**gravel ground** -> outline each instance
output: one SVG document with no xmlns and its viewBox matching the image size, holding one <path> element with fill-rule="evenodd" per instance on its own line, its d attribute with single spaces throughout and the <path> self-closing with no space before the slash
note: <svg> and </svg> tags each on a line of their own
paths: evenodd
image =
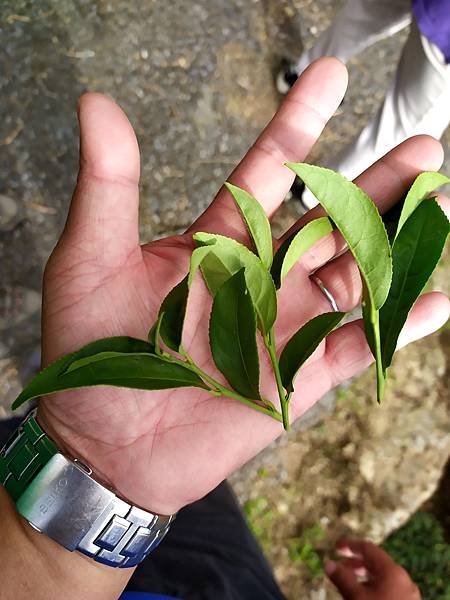
<svg viewBox="0 0 450 600">
<path fill-rule="evenodd" d="M 119 102 L 136 128 L 142 152 L 141 212 L 141 238 L 147 240 L 183 230 L 208 204 L 219 186 L 272 115 L 280 100 L 273 86 L 273 75 L 282 55 L 295 56 L 327 27 L 341 2 L 334 0 L 200 0 L 196 2 L 149 0 L 144 2 L 116 0 L 42 1 L 6 0 L 0 6 L 0 23 L 3 51 L 0 57 L 0 97 L 2 109 L 0 131 L 0 417 L 7 414 L 7 407 L 39 362 L 39 319 L 41 279 L 44 264 L 62 228 L 76 175 L 78 146 L 75 110 L 77 97 L 86 90 L 106 92 Z M 390 80 L 405 37 L 404 32 L 364 52 L 350 64 L 350 85 L 343 113 L 333 119 L 312 154 L 313 161 L 334 152 L 354 136 L 376 110 Z M 291 571 L 284 578 L 286 557 L 280 550 L 293 528 L 298 530 L 303 522 L 300 517 L 280 535 L 272 557 L 290 598 L 294 589 Z M 278 228 L 286 227 L 297 216 L 297 206 L 287 201 L 277 222 Z M 249 473 L 237 477 L 236 486 L 244 503 L 251 495 Z M 309 597 L 324 597 L 325 592 L 309 586 Z M 334 404 L 332 397 L 326 397 L 321 405 L 330 412 Z M 435 373 L 430 386 L 445 373 L 445 367 Z M 303 481 L 297 471 L 290 475 L 298 482 Z M 309 426 L 319 417 L 309 415 Z M 441 279 L 445 288 L 449 273 Z M 440 347 L 436 336 L 433 347 Z M 450 166 L 447 152 L 447 173 Z"/>
</svg>

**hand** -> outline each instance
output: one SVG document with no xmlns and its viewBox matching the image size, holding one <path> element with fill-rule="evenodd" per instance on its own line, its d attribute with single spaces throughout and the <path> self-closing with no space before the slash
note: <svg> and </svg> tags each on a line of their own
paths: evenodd
<svg viewBox="0 0 450 600">
<path fill-rule="evenodd" d="M 133 131 L 124 114 L 111 100 L 96 94 L 87 94 L 78 103 L 81 134 L 80 171 L 66 226 L 45 270 L 43 306 L 43 365 L 96 339 L 116 335 L 128 335 L 145 339 L 165 294 L 188 273 L 193 231 L 201 230 L 221 233 L 248 242 L 245 228 L 228 192 L 223 188 L 210 206 L 185 234 L 138 246 L 138 209 L 139 151 Z M 279 423 L 228 398 L 215 398 L 195 388 L 153 392 L 104 387 L 72 391 L 50 396 L 40 402 L 38 418 L 50 435 L 71 454 L 85 460 L 125 498 L 143 507 L 163 514 L 171 513 L 201 497 L 283 432 Z M 347 83 L 346 70 L 338 60 L 327 58 L 316 62 L 304 73 L 266 129 L 229 179 L 254 194 L 270 216 L 280 206 L 293 181 L 293 174 L 282 163 L 303 160 L 342 99 Z M 291 273 L 280 295 L 277 337 L 279 347 L 306 321 L 331 307 L 309 274 L 320 267 L 319 276 L 335 297 L 341 310 L 350 310 L 360 302 L 361 281 L 354 259 L 347 253 L 330 262 L 343 248 L 342 238 L 335 233 L 319 243 Z M 372 360 L 360 322 L 343 325 L 319 348 L 299 376 L 289 412 L 292 420 L 300 416 L 327 391 L 366 367 Z M 364 173 L 357 181 L 377 202 L 383 211 L 400 199 L 421 170 L 438 170 L 444 157 L 438 141 L 421 135 L 405 142 Z M 214 373 L 207 340 L 208 308 L 210 301 L 200 277 L 192 292 L 197 296 L 187 316 L 183 342 L 198 364 Z M 430 333 L 442 325 L 449 316 L 449 303 L 446 297 L 435 292 L 420 299 L 411 314 L 402 344 Z M 277 398 L 268 363 L 262 365 L 262 384 L 266 397 Z M 310 212 L 295 227 L 320 214 L 320 208 Z"/>
<path fill-rule="evenodd" d="M 388 554 L 371 542 L 363 541 L 346 540 L 339 543 L 337 550 L 339 554 L 348 558 L 337 563 L 329 562 L 326 566 L 326 573 L 345 600 L 420 600 L 421 595 L 419 590 L 405 570 L 394 562 Z M 358 575 L 367 579 L 363 584 L 358 581 Z"/>
</svg>

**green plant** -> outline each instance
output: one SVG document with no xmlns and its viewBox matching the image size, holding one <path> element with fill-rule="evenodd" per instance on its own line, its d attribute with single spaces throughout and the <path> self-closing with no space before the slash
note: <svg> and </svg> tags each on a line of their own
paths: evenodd
<svg viewBox="0 0 450 600">
<path fill-rule="evenodd" d="M 192 253 L 189 272 L 169 293 L 161 305 L 157 319 L 150 331 L 148 342 L 127 337 L 108 338 L 94 342 L 52 364 L 37 375 L 16 399 L 13 409 L 34 397 L 66 389 L 95 385 L 110 385 L 153 390 L 187 386 L 201 388 L 216 396 L 224 395 L 235 399 L 283 423 L 285 429 L 289 429 L 289 404 L 297 372 L 324 339 L 343 320 L 344 312 L 331 312 L 318 315 L 302 326 L 278 354 L 275 337 L 275 324 L 277 316 L 277 293 L 292 268 L 316 242 L 337 228 L 343 236 L 359 267 L 364 289 L 362 303 L 366 336 L 376 362 L 378 401 L 382 398 L 386 378 L 399 335 L 408 314 L 439 260 L 450 226 L 445 215 L 434 199 L 421 202 L 432 189 L 450 180 L 437 173 L 423 173 L 416 179 L 405 200 L 391 245 L 385 227 L 374 203 L 361 189 L 333 171 L 300 163 L 288 165 L 316 195 L 329 216 L 315 219 L 287 239 L 274 255 L 270 224 L 258 201 L 245 191 L 231 184 L 226 185 L 242 215 L 254 247 L 250 249 L 231 238 L 212 233 L 198 232 L 193 235 L 196 246 Z M 213 361 L 227 381 L 225 385 L 199 367 L 182 345 L 183 329 L 190 288 L 199 269 L 213 298 L 209 327 L 209 342 Z M 270 359 L 278 393 L 278 405 L 262 396 L 260 388 L 260 356 L 258 338 Z"/>
<path fill-rule="evenodd" d="M 317 543 L 325 538 L 325 532 L 320 524 L 315 524 L 303 531 L 301 536 L 289 540 L 288 549 L 290 560 L 294 563 L 300 563 L 305 565 L 308 569 L 313 578 L 320 577 L 323 573 L 323 563 L 321 558 L 315 547 Z"/>
<path fill-rule="evenodd" d="M 394 533 L 384 542 L 383 547 L 395 561 L 406 569 L 420 589 L 423 600 L 450 600 L 450 545 L 445 541 L 443 528 L 433 515 L 423 512 L 417 512 L 407 524 Z"/>
</svg>

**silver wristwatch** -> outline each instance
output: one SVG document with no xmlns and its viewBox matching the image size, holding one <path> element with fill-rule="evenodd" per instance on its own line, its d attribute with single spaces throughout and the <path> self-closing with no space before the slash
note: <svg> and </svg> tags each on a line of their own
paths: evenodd
<svg viewBox="0 0 450 600">
<path fill-rule="evenodd" d="M 70 551 L 78 551 L 104 564 L 115 567 L 133 567 L 139 563 L 161 542 L 175 516 L 157 515 L 132 505 L 121 499 L 93 478 L 91 469 L 76 459 L 72 460 L 60 453 L 55 445 L 40 427 L 34 410 L 19 427 L 0 452 L 0 482 L 9 492 L 16 504 L 18 512 L 38 531 L 45 534 Z"/>
</svg>

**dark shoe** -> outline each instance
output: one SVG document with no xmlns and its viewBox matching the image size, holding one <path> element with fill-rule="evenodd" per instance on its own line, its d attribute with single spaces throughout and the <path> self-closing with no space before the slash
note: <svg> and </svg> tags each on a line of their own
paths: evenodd
<svg viewBox="0 0 450 600">
<path fill-rule="evenodd" d="M 287 94 L 293 86 L 298 78 L 298 74 L 294 67 L 288 61 L 284 60 L 278 73 L 276 80 L 276 87 L 278 92 L 283 95 Z"/>
</svg>

